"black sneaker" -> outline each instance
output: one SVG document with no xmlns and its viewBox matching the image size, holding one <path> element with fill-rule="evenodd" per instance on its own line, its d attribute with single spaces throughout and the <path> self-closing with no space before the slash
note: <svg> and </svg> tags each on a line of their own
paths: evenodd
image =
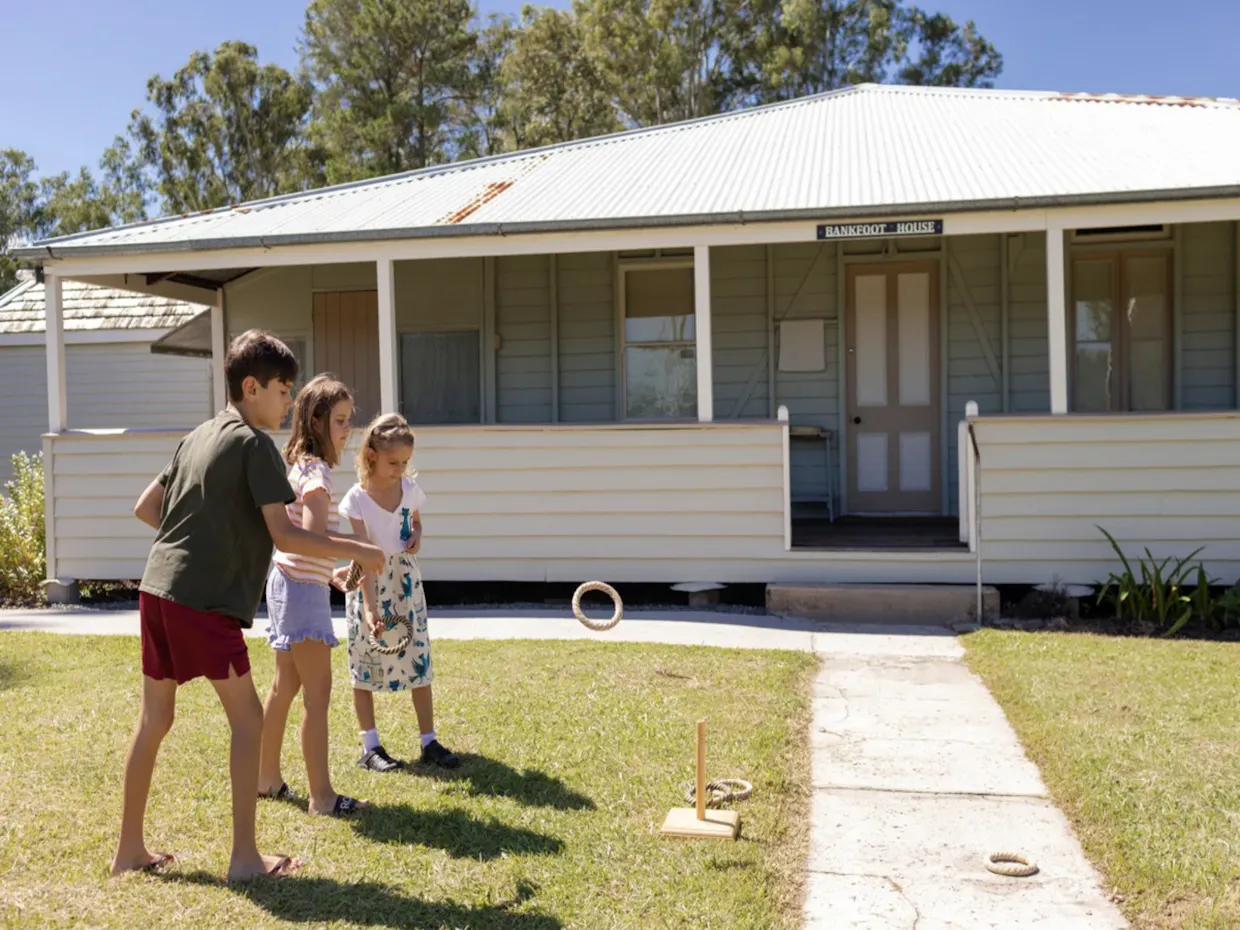
<svg viewBox="0 0 1240 930">
<path fill-rule="evenodd" d="M 421 764 L 431 764 L 448 769 L 454 769 L 460 766 L 460 758 L 448 750 L 435 739 L 422 749 L 420 760 Z"/>
<path fill-rule="evenodd" d="M 357 763 L 362 768 L 377 772 L 390 772 L 404 768 L 404 762 L 391 758 L 381 745 L 364 753 Z"/>
</svg>

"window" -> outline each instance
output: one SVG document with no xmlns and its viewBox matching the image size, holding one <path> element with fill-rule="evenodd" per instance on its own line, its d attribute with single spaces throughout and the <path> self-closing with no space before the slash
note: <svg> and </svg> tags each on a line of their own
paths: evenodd
<svg viewBox="0 0 1240 930">
<path fill-rule="evenodd" d="M 1158 411 L 1170 409 L 1171 387 L 1170 303 L 1171 257 L 1166 253 L 1101 253 L 1076 258 L 1073 263 L 1073 410 L 1085 412 L 1108 411 Z"/>
<path fill-rule="evenodd" d="M 400 338 L 401 354 L 400 364 L 401 412 L 412 425 L 481 423 L 480 357 L 480 336 L 476 330 L 452 332 L 403 333 Z"/>
<path fill-rule="evenodd" d="M 694 272 L 692 267 L 623 268 L 623 333 L 625 416 L 630 419 L 662 419 L 695 418 L 697 411 L 696 338 L 694 312 Z"/>
</svg>

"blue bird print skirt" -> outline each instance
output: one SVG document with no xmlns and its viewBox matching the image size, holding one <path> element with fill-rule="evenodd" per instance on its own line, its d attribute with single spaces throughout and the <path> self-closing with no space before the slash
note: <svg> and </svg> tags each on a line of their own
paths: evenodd
<svg viewBox="0 0 1240 930">
<path fill-rule="evenodd" d="M 352 686 L 357 689 L 377 691 L 398 691 L 423 687 L 432 683 L 430 643 L 427 626 L 427 613 L 420 572 L 414 557 L 404 552 L 389 556 L 383 572 L 376 579 L 377 606 L 391 633 L 382 638 L 389 642 L 405 634 L 403 627 L 398 628 L 394 617 L 405 616 L 411 621 L 414 633 L 410 647 L 396 655 L 381 655 L 370 646 L 364 615 L 363 597 L 360 586 L 347 596 L 348 654 Z"/>
</svg>

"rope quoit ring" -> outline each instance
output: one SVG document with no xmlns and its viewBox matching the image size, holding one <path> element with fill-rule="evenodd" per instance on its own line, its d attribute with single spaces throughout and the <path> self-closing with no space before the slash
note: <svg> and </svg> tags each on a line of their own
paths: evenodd
<svg viewBox="0 0 1240 930">
<path fill-rule="evenodd" d="M 988 854 L 985 858 L 985 865 L 988 870 L 996 874 L 1012 877 L 1026 877 L 1034 875 L 1039 871 L 1038 866 L 1027 857 L 1022 854 L 1011 852 L 996 852 Z"/>
<path fill-rule="evenodd" d="M 403 626 L 405 631 L 404 635 L 400 636 L 394 645 L 386 645 L 378 641 L 371 635 L 367 634 L 367 641 L 374 651 L 382 655 L 395 655 L 406 650 L 412 642 L 414 630 L 411 622 L 405 615 L 400 617 L 384 618 L 389 622 L 395 622 L 398 627 Z"/>
<path fill-rule="evenodd" d="M 707 807 L 715 807 L 727 802 L 747 799 L 752 794 L 753 788 L 751 783 L 741 779 L 715 779 L 707 783 L 705 787 L 707 795 L 706 803 Z M 696 804 L 696 785 L 689 785 L 686 790 L 685 800 L 688 805 Z"/>
<path fill-rule="evenodd" d="M 623 603 L 619 595 L 613 587 L 601 581 L 590 581 L 579 586 L 572 599 L 572 609 L 576 619 L 589 629 L 599 632 L 609 630 L 617 625 L 623 617 Z M 606 594 L 613 600 L 615 610 L 610 620 L 594 620 L 588 617 L 581 608 L 581 601 L 583 594 L 591 591 L 598 591 Z"/>
</svg>

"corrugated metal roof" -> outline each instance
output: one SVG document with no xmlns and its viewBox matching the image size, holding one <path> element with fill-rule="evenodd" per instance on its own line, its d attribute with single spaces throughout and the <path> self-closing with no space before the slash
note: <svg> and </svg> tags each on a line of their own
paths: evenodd
<svg viewBox="0 0 1240 930">
<path fill-rule="evenodd" d="M 906 212 L 1133 199 L 1145 196 L 1221 196 L 1240 192 L 1240 104 L 1233 100 L 864 85 L 795 101 L 487 159 L 461 163 L 244 205 L 37 243 L 35 249 L 51 246 L 57 255 L 284 244 L 298 242 L 572 229 L 769 219 L 785 216 L 861 216 Z"/>
<path fill-rule="evenodd" d="M 64 280 L 62 288 L 64 323 L 66 332 L 137 329 L 168 329 L 179 326 L 208 309 L 203 305 L 68 280 Z M 44 284 L 28 280 L 0 296 L 0 334 L 35 333 L 45 332 Z"/>
</svg>

